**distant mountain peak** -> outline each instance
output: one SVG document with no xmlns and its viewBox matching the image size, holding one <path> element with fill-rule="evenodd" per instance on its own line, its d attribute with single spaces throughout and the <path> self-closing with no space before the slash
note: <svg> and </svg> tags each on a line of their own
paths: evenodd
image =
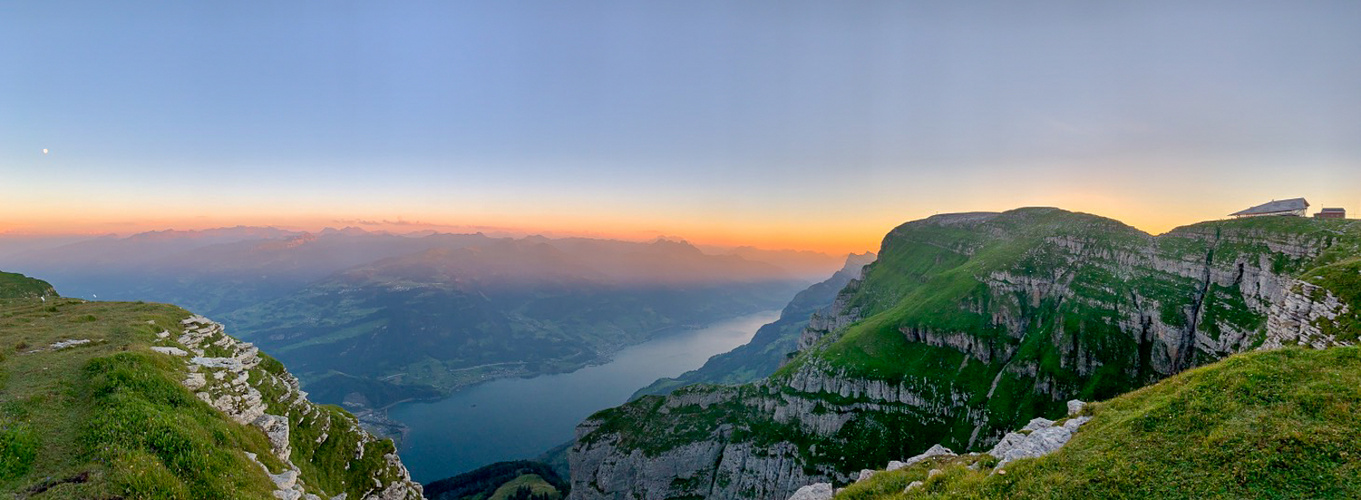
<svg viewBox="0 0 1361 500">
<path fill-rule="evenodd" d="M 358 236 L 374 234 L 361 228 L 350 226 L 346 226 L 346 227 L 339 229 L 328 227 L 323 229 L 320 233 L 322 235 L 337 235 Z"/>
<path fill-rule="evenodd" d="M 667 249 L 682 250 L 688 253 L 702 254 L 702 251 L 684 239 L 675 240 L 660 238 L 648 244 L 650 247 L 660 249 Z"/>
<path fill-rule="evenodd" d="M 849 253 L 846 258 L 845 263 L 840 272 L 852 273 L 857 280 L 863 271 L 863 268 L 877 260 L 877 255 L 873 252 L 868 251 L 862 254 Z"/>
</svg>

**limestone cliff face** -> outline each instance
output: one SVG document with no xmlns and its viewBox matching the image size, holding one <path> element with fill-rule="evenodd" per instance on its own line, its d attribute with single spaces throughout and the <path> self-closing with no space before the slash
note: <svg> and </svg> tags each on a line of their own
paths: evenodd
<svg viewBox="0 0 1361 500">
<path fill-rule="evenodd" d="M 1333 335 L 1323 332 L 1321 326 L 1334 323 L 1342 316 L 1350 312 L 1355 305 L 1348 305 L 1327 289 L 1301 280 L 1294 280 L 1278 301 L 1272 302 L 1267 327 L 1267 337 L 1261 348 L 1277 348 L 1289 345 L 1305 345 L 1315 348 L 1348 343 L 1339 340 Z"/>
<path fill-rule="evenodd" d="M 253 344 L 240 342 L 224 333 L 223 326 L 197 315 L 183 320 L 184 333 L 175 339 L 166 331 L 152 350 L 185 360 L 186 376 L 182 383 L 201 399 L 239 423 L 256 427 L 268 436 L 273 453 L 286 467 L 276 472 L 260 464 L 276 485 L 275 497 L 284 500 L 308 499 L 415 500 L 422 498 L 420 485 L 413 482 L 389 441 L 376 439 L 358 426 L 354 417 L 337 409 L 318 406 L 308 401 L 297 380 L 276 361 L 263 356 Z M 344 470 L 322 470 L 328 467 L 338 467 Z"/>
<path fill-rule="evenodd" d="M 955 214 L 904 224 L 885 237 L 879 260 L 843 289 L 830 310 L 813 316 L 799 341 L 800 355 L 769 380 L 734 388 L 687 387 L 664 399 L 646 399 L 599 413 L 581 425 L 571 457 L 574 498 L 787 498 L 797 487 L 817 482 L 847 483 L 857 471 L 913 455 L 937 443 L 959 450 L 984 450 L 1034 417 L 1063 415 L 1067 399 L 1102 400 L 1239 351 L 1293 345 L 1323 347 L 1354 342 L 1355 338 L 1339 338 L 1334 325 L 1357 308 L 1320 269 L 1361 258 L 1361 224 L 1292 219 L 1230 221 L 1196 224 L 1155 237 L 1108 219 L 1050 209 L 1024 209 L 998 214 Z"/>
</svg>

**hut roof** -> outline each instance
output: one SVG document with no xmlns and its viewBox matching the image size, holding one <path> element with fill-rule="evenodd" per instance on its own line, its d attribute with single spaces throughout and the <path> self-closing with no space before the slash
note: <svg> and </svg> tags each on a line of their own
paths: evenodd
<svg viewBox="0 0 1361 500">
<path fill-rule="evenodd" d="M 1283 200 L 1276 200 L 1230 214 L 1231 216 L 1252 215 L 1294 211 L 1307 209 L 1309 204 L 1303 197 Z"/>
</svg>

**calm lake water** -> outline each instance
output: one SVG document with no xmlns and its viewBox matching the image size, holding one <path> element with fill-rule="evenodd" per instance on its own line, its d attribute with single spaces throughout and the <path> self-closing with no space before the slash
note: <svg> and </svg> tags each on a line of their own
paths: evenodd
<svg viewBox="0 0 1361 500">
<path fill-rule="evenodd" d="M 502 379 L 479 385 L 436 402 L 402 404 L 390 409 L 389 416 L 410 428 L 399 454 L 416 481 L 427 482 L 455 475 L 498 461 L 531 458 L 573 438 L 575 426 L 594 412 L 624 403 L 635 391 L 661 377 L 672 377 L 699 367 L 712 355 L 728 351 L 749 341 L 759 327 L 778 318 L 778 309 L 723 321 L 701 329 L 683 331 L 622 350 L 607 364 L 584 368 L 574 372 L 523 379 Z"/>
</svg>

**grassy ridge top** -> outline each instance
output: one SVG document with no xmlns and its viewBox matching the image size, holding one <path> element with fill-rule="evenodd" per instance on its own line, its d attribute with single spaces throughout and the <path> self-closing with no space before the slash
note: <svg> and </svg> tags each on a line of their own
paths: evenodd
<svg viewBox="0 0 1361 500">
<path fill-rule="evenodd" d="M 53 287 L 48 282 L 19 274 L 0 271 L 0 299 L 15 298 L 57 297 L 57 295 Z"/>
<path fill-rule="evenodd" d="M 1361 419 L 1361 347 L 1341 347 L 1322 350 L 1289 349 L 1246 353 L 1182 373 L 1150 386 L 1090 407 L 1092 418 L 1063 449 L 1049 456 L 1013 462 L 1000 474 L 967 469 L 971 457 L 932 461 L 898 471 L 882 473 L 846 489 L 836 498 L 844 500 L 936 498 L 965 499 L 1043 498 L 1050 499 L 1131 498 L 1187 499 L 1248 498 L 1361 498 Z M 903 492 L 911 481 L 924 481 L 922 487 Z M 929 469 L 942 471 L 928 479 Z"/>
</svg>

